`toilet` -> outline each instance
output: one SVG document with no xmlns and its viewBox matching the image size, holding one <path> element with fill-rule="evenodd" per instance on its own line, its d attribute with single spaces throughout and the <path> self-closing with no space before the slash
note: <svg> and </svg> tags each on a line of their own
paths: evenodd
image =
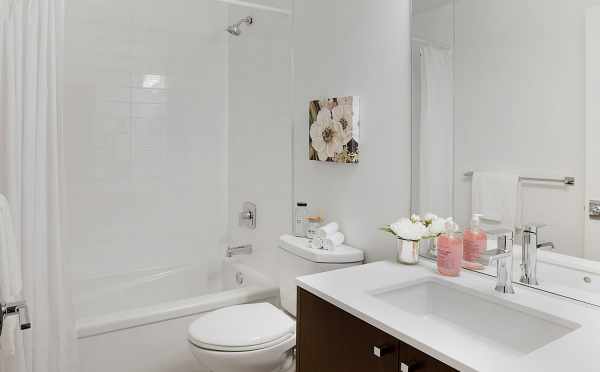
<svg viewBox="0 0 600 372">
<path fill-rule="evenodd" d="M 295 368 L 296 329 L 295 325 L 296 307 L 296 278 L 300 276 L 339 269 L 362 264 L 364 257 L 363 251 L 344 245 L 332 251 L 318 250 L 310 248 L 307 239 L 284 235 L 279 240 L 277 261 L 281 304 L 282 310 L 269 303 L 255 303 L 231 306 L 214 311 L 198 319 L 191 324 L 188 331 L 188 340 L 193 354 L 202 367 L 212 372 L 293 372 Z"/>
</svg>

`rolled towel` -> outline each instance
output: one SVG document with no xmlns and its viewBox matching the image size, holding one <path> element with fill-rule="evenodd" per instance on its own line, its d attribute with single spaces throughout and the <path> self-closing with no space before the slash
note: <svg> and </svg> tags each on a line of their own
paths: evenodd
<svg viewBox="0 0 600 372">
<path fill-rule="evenodd" d="M 342 233 L 338 232 L 322 240 L 323 248 L 324 249 L 330 251 L 335 250 L 335 248 L 343 244 L 345 239 L 345 237 Z"/>
<path fill-rule="evenodd" d="M 338 224 L 334 222 L 333 222 L 319 228 L 317 231 L 317 236 L 321 238 L 321 239 L 325 239 L 333 235 L 338 232 L 339 228 Z"/>
<path fill-rule="evenodd" d="M 323 240 L 317 236 L 310 240 L 310 247 L 313 249 L 322 249 L 323 247 Z"/>
</svg>

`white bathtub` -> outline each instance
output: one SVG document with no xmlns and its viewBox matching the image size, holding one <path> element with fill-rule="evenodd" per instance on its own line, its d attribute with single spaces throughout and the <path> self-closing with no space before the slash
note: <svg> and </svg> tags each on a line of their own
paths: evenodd
<svg viewBox="0 0 600 372">
<path fill-rule="evenodd" d="M 191 266 L 165 269 L 149 270 L 129 275 L 90 279 L 79 283 L 75 289 L 74 304 L 78 318 L 77 327 L 79 352 L 82 372 L 186 372 L 201 371 L 187 348 L 187 326 L 204 313 L 223 307 L 242 303 L 268 301 L 276 304 L 278 299 L 278 288 L 264 276 L 234 259 L 225 259 L 220 270 L 213 269 L 214 274 L 208 274 L 208 268 Z"/>
</svg>

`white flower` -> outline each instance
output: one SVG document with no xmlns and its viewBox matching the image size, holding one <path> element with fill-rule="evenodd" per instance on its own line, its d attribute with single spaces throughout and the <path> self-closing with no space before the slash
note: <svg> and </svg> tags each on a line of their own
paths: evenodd
<svg viewBox="0 0 600 372">
<path fill-rule="evenodd" d="M 332 109 L 333 120 L 339 123 L 343 130 L 342 137 L 342 141 L 344 145 L 351 141 L 353 137 L 353 107 L 351 103 L 350 104 L 340 103 L 344 101 L 338 100 L 338 105 Z"/>
<path fill-rule="evenodd" d="M 340 124 L 331 118 L 331 110 L 324 108 L 319 111 L 316 121 L 312 125 L 310 129 L 310 136 L 312 140 L 312 145 L 318 155 L 319 160 L 324 161 L 335 156 L 343 150 L 342 136 L 343 130 Z"/>
<path fill-rule="evenodd" d="M 324 99 L 319 101 L 319 106 L 321 109 L 325 109 L 331 111 L 336 105 L 335 101 L 332 99 Z"/>
<path fill-rule="evenodd" d="M 413 222 L 421 222 L 421 217 L 419 215 L 413 214 L 410 219 Z"/>
<path fill-rule="evenodd" d="M 438 219 L 438 216 L 434 214 L 430 213 L 428 213 L 424 216 L 424 220 L 427 224 L 431 224 L 434 220 Z"/>
<path fill-rule="evenodd" d="M 445 232 L 446 232 L 446 228 L 445 227 L 447 220 L 442 218 L 437 218 L 437 217 L 432 220 L 432 221 L 428 229 L 427 235 L 431 237 L 436 237 Z"/>
<path fill-rule="evenodd" d="M 427 235 L 427 228 L 420 222 L 414 222 L 408 219 L 404 218 L 389 226 L 391 230 L 401 239 L 416 241 L 420 240 Z"/>
</svg>

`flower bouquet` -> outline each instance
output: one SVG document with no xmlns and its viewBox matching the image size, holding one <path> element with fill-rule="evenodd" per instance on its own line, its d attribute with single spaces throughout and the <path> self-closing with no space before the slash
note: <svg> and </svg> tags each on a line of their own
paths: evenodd
<svg viewBox="0 0 600 372">
<path fill-rule="evenodd" d="M 403 218 L 392 224 L 381 229 L 397 238 L 398 261 L 405 264 L 417 264 L 419 260 L 420 247 L 421 241 L 433 241 L 435 246 L 435 239 L 445 231 L 446 218 L 444 219 L 432 214 L 428 214 L 423 218 L 415 214 L 410 218 Z"/>
</svg>

